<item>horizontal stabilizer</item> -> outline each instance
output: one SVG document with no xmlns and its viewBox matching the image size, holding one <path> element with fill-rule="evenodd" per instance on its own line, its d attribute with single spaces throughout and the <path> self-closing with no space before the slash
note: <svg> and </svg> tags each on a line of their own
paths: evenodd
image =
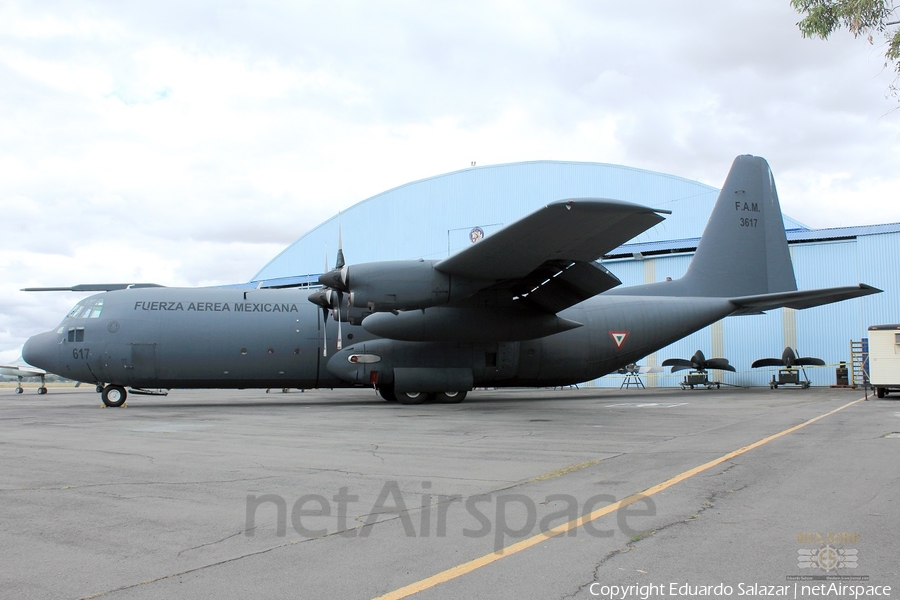
<svg viewBox="0 0 900 600">
<path fill-rule="evenodd" d="M 153 288 L 165 287 L 158 284 L 150 283 L 111 283 L 107 284 L 80 284 L 69 287 L 48 287 L 24 288 L 20 291 L 31 292 L 61 291 L 82 292 L 98 292 L 119 290 L 126 289 Z"/>
<path fill-rule="evenodd" d="M 764 311 L 781 307 L 796 309 L 804 309 L 878 293 L 883 290 L 864 284 L 859 284 L 855 286 L 848 286 L 799 291 L 783 292 L 739 297 L 730 299 L 730 302 L 737 306 L 738 310 L 732 314 L 736 315 L 747 314 L 758 314 Z"/>
</svg>

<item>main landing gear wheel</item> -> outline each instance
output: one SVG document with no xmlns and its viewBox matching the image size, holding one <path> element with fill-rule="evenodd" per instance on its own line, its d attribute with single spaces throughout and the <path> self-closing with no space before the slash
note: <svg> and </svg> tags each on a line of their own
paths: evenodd
<svg viewBox="0 0 900 600">
<path fill-rule="evenodd" d="M 24 390 L 23 389 L 22 387 L 17 387 L 15 391 L 15 393 L 20 394 L 22 394 Z"/>
<path fill-rule="evenodd" d="M 407 392 L 396 394 L 397 399 L 401 404 L 408 405 L 415 405 L 424 403 L 432 395 L 422 392 Z"/>
<path fill-rule="evenodd" d="M 447 403 L 449 404 L 462 402 L 465 398 L 468 392 L 464 391 L 459 391 L 457 392 L 440 392 L 435 395 L 436 402 L 441 403 Z"/>
<path fill-rule="evenodd" d="M 45 387 L 42 387 L 38 388 L 37 392 L 39 395 L 43 395 L 48 393 L 48 389 Z"/>
<path fill-rule="evenodd" d="M 124 404 L 127 397 L 127 393 L 123 386 L 116 385 L 107 385 L 101 393 L 101 397 L 104 404 L 109 407 L 120 407 Z"/>
<path fill-rule="evenodd" d="M 398 399 L 394 392 L 394 388 L 393 385 L 383 385 L 378 387 L 378 392 L 382 398 L 386 401 L 391 402 L 397 402 Z"/>
</svg>

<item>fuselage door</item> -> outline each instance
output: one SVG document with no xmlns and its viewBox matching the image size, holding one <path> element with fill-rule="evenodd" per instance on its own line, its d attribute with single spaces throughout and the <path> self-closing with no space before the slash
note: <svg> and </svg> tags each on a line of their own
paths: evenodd
<svg viewBox="0 0 900 600">
<path fill-rule="evenodd" d="M 131 345 L 131 366 L 133 370 L 132 377 L 137 385 L 141 385 L 141 382 L 146 382 L 151 385 L 157 376 L 156 343 L 135 343 Z"/>
</svg>

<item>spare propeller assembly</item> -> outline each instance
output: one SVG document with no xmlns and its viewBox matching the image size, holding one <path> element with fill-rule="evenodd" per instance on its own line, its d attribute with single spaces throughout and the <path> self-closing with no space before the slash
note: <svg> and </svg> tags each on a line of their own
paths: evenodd
<svg viewBox="0 0 900 600">
<path fill-rule="evenodd" d="M 812 357 L 798 357 L 793 349 L 789 346 L 784 349 L 781 358 L 765 358 L 754 361 L 751 366 L 752 368 L 767 367 L 781 367 L 776 378 L 774 374 L 769 384 L 771 389 L 775 389 L 780 385 L 790 384 L 799 386 L 804 389 L 809 387 L 811 383 L 803 368 L 807 366 L 824 366 L 825 362 L 821 359 Z M 803 379 L 799 376 L 802 371 Z M 794 368 L 799 366 L 799 371 Z"/>
<path fill-rule="evenodd" d="M 812 357 L 798 357 L 793 349 L 789 346 L 784 349 L 781 358 L 765 358 L 754 361 L 751 366 L 753 368 L 775 366 L 788 368 L 808 366 L 824 366 L 825 362 L 821 359 Z"/>
<path fill-rule="evenodd" d="M 704 386 L 708 389 L 721 388 L 721 382 L 714 382 L 709 380 L 706 373 L 707 370 L 719 370 L 735 372 L 735 368 L 729 364 L 728 358 L 706 358 L 700 349 L 689 360 L 673 358 L 664 360 L 661 366 L 671 366 L 671 372 L 688 369 L 692 370 L 680 384 L 682 389 L 688 388 L 692 389 L 696 386 Z"/>
<path fill-rule="evenodd" d="M 671 372 L 689 369 L 701 373 L 705 373 L 709 369 L 735 372 L 735 369 L 726 358 L 713 358 L 707 359 L 700 349 L 689 360 L 673 358 L 664 360 L 661 366 L 671 366 Z"/>
</svg>

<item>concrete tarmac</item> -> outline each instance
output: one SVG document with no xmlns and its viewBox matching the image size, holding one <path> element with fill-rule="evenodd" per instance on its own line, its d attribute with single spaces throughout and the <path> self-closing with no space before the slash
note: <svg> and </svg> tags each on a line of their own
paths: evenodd
<svg viewBox="0 0 900 600">
<path fill-rule="evenodd" d="M 125 409 L 104 408 L 93 388 L 55 387 L 41 397 L 31 387 L 22 395 L 0 388 L 0 565 L 0 598 L 453 598 L 546 599 L 711 597 L 899 597 L 900 402 L 892 398 L 863 400 L 861 389 L 591 389 L 474 391 L 463 404 L 406 406 L 385 402 L 371 390 L 272 391 L 256 390 L 173 390 L 166 398 L 130 395 Z"/>
</svg>

